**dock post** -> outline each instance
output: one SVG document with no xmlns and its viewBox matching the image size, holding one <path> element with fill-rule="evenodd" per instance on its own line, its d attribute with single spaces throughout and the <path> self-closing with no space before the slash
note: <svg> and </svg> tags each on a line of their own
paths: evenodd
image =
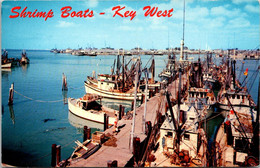
<svg viewBox="0 0 260 168">
<path fill-rule="evenodd" d="M 108 160 L 107 163 L 107 167 L 118 167 L 118 163 L 117 160 L 113 160 L 112 162 L 112 160 Z"/>
<path fill-rule="evenodd" d="M 155 87 L 155 93 L 159 93 L 159 91 L 158 87 Z"/>
<path fill-rule="evenodd" d="M 56 165 L 58 165 L 60 163 L 61 159 L 61 145 L 57 145 L 56 148 L 56 162 L 57 160 Z"/>
<path fill-rule="evenodd" d="M 68 89 L 67 84 L 67 80 L 65 75 L 64 74 L 63 72 L 62 77 L 62 91 L 67 91 Z"/>
<path fill-rule="evenodd" d="M 108 114 L 104 113 L 104 132 L 107 128 L 106 124 L 107 125 L 106 121 L 107 123 L 107 115 Z"/>
<path fill-rule="evenodd" d="M 122 116 L 122 105 L 120 103 L 119 108 L 119 112 L 118 116 L 119 118 L 117 119 L 121 120 Z"/>
<path fill-rule="evenodd" d="M 88 138 L 87 137 L 87 133 L 88 127 L 86 126 L 84 126 L 83 135 L 83 142 L 87 140 Z"/>
<path fill-rule="evenodd" d="M 138 137 L 134 137 L 133 146 L 134 146 L 133 151 L 134 158 L 137 163 L 138 163 L 139 159 L 139 155 L 141 151 L 140 148 L 140 138 Z"/>
<path fill-rule="evenodd" d="M 143 94 L 142 93 L 141 100 L 141 104 L 143 104 L 145 99 L 145 95 Z"/>
<path fill-rule="evenodd" d="M 109 116 L 106 116 L 106 129 L 110 128 L 109 127 Z"/>
<path fill-rule="evenodd" d="M 121 117 L 123 117 L 125 112 L 125 108 L 126 107 L 122 106 L 121 115 Z"/>
<path fill-rule="evenodd" d="M 89 139 L 91 139 L 91 128 L 89 128 L 85 131 L 87 131 L 86 134 L 87 134 L 86 138 Z"/>
<path fill-rule="evenodd" d="M 54 167 L 56 166 L 56 144 L 52 144 L 52 151 L 51 162 L 51 166 Z"/>
<path fill-rule="evenodd" d="M 149 90 L 149 98 L 153 97 L 152 96 L 152 90 Z"/>
<path fill-rule="evenodd" d="M 9 90 L 9 94 L 8 105 L 13 105 L 13 101 L 14 89 L 14 83 L 12 83 L 10 89 Z"/>
<path fill-rule="evenodd" d="M 134 101 L 132 101 L 131 107 L 131 111 L 133 111 L 134 105 Z"/>
</svg>

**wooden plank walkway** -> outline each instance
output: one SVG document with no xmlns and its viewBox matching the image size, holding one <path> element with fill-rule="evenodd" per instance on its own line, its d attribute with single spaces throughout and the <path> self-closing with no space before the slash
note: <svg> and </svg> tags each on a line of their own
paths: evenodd
<svg viewBox="0 0 260 168">
<path fill-rule="evenodd" d="M 123 119 L 118 122 L 118 126 L 125 125 L 116 136 L 114 133 L 114 137 L 117 138 L 116 145 L 117 143 L 117 147 L 107 146 L 103 145 L 98 151 L 86 159 L 70 165 L 70 167 L 107 167 L 107 162 L 110 160 L 117 160 L 118 164 L 118 167 L 124 167 L 129 160 L 133 157 L 132 151 L 130 151 L 130 134 L 132 127 L 132 120 L 127 120 Z M 165 110 L 166 99 L 164 95 L 158 92 L 154 97 L 150 98 L 147 102 L 147 106 L 146 121 L 151 121 L 153 127 L 156 116 L 156 112 L 158 108 L 160 102 L 162 103 L 159 110 L 164 114 Z M 144 104 L 136 109 L 135 128 L 135 136 L 139 137 L 141 142 L 146 138 L 143 130 L 142 119 L 144 111 Z M 178 89 L 178 78 L 177 81 L 173 81 L 168 87 L 168 91 L 170 91 L 173 98 L 176 98 L 175 89 L 179 90 Z M 113 134 L 114 127 L 111 127 L 105 131 L 106 135 L 108 133 Z M 186 80 L 186 77 L 182 78 Z"/>
</svg>

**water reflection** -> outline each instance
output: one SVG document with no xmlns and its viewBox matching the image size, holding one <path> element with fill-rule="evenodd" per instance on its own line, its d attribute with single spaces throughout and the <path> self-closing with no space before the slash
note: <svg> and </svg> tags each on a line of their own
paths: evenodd
<svg viewBox="0 0 260 168">
<path fill-rule="evenodd" d="M 22 69 L 22 70 L 25 74 L 27 71 L 28 66 L 29 68 L 29 64 L 23 64 L 25 65 L 21 65 Z"/>
<path fill-rule="evenodd" d="M 13 123 L 14 125 L 15 123 L 15 117 L 14 112 L 12 104 L 11 106 L 9 106 L 10 117 Z"/>
<path fill-rule="evenodd" d="M 88 126 L 90 128 L 95 128 L 99 130 L 103 130 L 103 126 L 104 128 L 103 124 L 98 123 L 84 119 L 81 118 L 75 115 L 70 112 L 68 112 L 68 117 L 69 123 L 73 126 L 77 128 L 80 128 L 80 130 L 83 129 L 84 126 Z"/>
<path fill-rule="evenodd" d="M 68 92 L 69 91 L 65 90 L 63 91 L 62 92 L 63 100 L 64 104 L 68 104 Z"/>
</svg>

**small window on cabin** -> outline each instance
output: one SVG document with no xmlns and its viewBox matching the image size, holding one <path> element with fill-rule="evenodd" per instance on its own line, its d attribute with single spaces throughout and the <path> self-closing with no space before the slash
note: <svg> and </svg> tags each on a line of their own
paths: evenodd
<svg viewBox="0 0 260 168">
<path fill-rule="evenodd" d="M 194 121 L 195 119 L 196 118 L 190 117 L 190 120 Z"/>
<path fill-rule="evenodd" d="M 190 135 L 188 134 L 184 134 L 184 140 L 190 140 Z"/>
<path fill-rule="evenodd" d="M 192 92 L 192 97 L 194 97 L 194 92 Z"/>
<path fill-rule="evenodd" d="M 237 99 L 240 99 L 240 95 L 237 95 Z"/>
<path fill-rule="evenodd" d="M 232 99 L 235 99 L 235 95 L 232 95 Z"/>
<path fill-rule="evenodd" d="M 203 97 L 203 93 L 201 91 L 200 96 L 201 97 Z"/>
<path fill-rule="evenodd" d="M 207 74 L 210 76 L 211 76 L 211 74 Z"/>
<path fill-rule="evenodd" d="M 172 137 L 173 135 L 173 133 L 171 132 L 167 132 L 167 137 Z"/>
</svg>

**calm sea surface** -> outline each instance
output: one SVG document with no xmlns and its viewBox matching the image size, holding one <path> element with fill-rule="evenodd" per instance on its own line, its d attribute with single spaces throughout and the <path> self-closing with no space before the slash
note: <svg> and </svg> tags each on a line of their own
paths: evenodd
<svg viewBox="0 0 260 168">
<path fill-rule="evenodd" d="M 91 132 L 104 129 L 102 125 L 83 120 L 69 113 L 67 104 L 61 101 L 64 97 L 71 97 L 76 98 L 81 97 L 85 94 L 84 83 L 87 76 L 91 75 L 94 69 L 98 73 L 109 73 L 116 57 L 117 56 L 105 56 L 89 57 L 75 56 L 67 54 L 55 54 L 48 51 L 27 51 L 27 54 L 30 59 L 30 64 L 26 66 L 16 67 L 12 68 L 11 71 L 2 71 L 2 79 L 1 84 L 2 90 L 2 161 L 11 165 L 24 166 L 50 166 L 51 160 L 51 144 L 61 145 L 61 158 L 64 159 L 68 158 L 72 152 L 75 145 L 74 141 L 78 140 L 82 141 L 83 137 L 82 132 L 82 127 L 86 125 L 93 128 Z M 158 80 L 158 73 L 162 71 L 166 64 L 167 55 L 163 56 L 155 56 L 156 72 L 156 80 Z M 9 107 L 8 100 L 9 89 L 12 83 L 14 83 L 14 89 L 21 94 L 33 99 L 30 100 L 16 93 L 14 95 L 14 105 Z M 104 103 L 109 106 L 118 109 L 119 104 L 126 106 L 126 112 L 130 109 L 130 103 L 110 100 L 106 99 Z M 246 61 L 244 67 L 249 69 L 249 75 L 255 70 L 259 63 L 255 61 Z M 258 91 L 259 76 L 257 76 L 251 91 L 252 95 L 256 103 Z M 61 92 L 62 82 L 62 73 L 66 74 L 69 88 L 67 92 Z M 20 58 L 21 51 L 9 50 L 9 57 Z M 223 118 L 215 118 L 215 123 L 214 120 L 209 128 L 213 128 Z M 150 56 L 141 56 L 142 61 L 144 66 L 150 58 Z M 34 100 L 47 101 L 59 101 L 57 102 L 38 102 Z M 50 121 L 44 122 L 45 119 L 51 119 Z M 238 66 L 241 66 L 241 62 L 238 61 Z"/>
</svg>

